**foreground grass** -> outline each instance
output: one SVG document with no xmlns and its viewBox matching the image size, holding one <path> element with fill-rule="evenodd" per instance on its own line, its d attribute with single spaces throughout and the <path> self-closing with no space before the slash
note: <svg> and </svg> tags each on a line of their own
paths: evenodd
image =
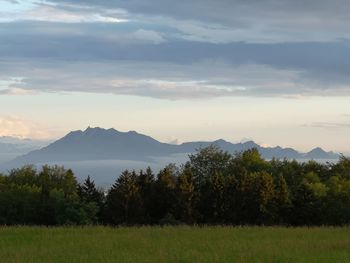
<svg viewBox="0 0 350 263">
<path fill-rule="evenodd" d="M 104 262 L 223 262 L 350 262 L 350 228 L 290 228 L 268 227 L 245 227 L 241 228 L 227 227 L 163 227 L 121 228 L 95 227 L 73 228 L 60 227 L 56 228 L 34 227 L 8 227 L 0 228 L 0 262 L 12 263 L 17 262 Z"/>
</svg>

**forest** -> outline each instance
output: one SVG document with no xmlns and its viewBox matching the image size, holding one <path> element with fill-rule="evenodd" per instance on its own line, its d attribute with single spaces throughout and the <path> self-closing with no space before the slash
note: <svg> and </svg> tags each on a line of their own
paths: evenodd
<svg viewBox="0 0 350 263">
<path fill-rule="evenodd" d="M 98 188 L 89 175 L 85 181 L 79 183 L 72 170 L 59 166 L 43 166 L 40 170 L 30 165 L 8 171 L 6 174 L 0 174 L 0 225 L 43 225 L 47 226 L 68 225 L 108 225 L 112 226 L 173 225 L 270 225 L 292 226 L 348 225 L 350 221 L 350 159 L 344 156 L 340 157 L 337 163 L 319 163 L 315 161 L 301 162 L 294 160 L 264 160 L 255 148 L 235 154 L 230 154 L 214 146 L 209 146 L 189 155 L 188 163 L 178 166 L 170 164 L 155 174 L 150 168 L 139 171 L 125 171 L 116 177 L 115 183 L 108 189 Z"/>
</svg>

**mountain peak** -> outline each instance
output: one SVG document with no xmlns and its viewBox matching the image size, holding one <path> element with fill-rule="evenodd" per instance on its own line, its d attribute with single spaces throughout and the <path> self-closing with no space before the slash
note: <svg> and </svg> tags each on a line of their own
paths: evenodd
<svg viewBox="0 0 350 263">
<path fill-rule="evenodd" d="M 100 131 L 107 131 L 106 129 L 98 127 L 93 127 L 89 126 L 82 132 L 86 133 Z"/>
<path fill-rule="evenodd" d="M 219 139 L 213 142 L 215 143 L 219 143 L 220 144 L 225 143 L 229 143 L 225 140 L 223 139 Z"/>
<path fill-rule="evenodd" d="M 317 147 L 313 149 L 309 152 L 325 152 L 321 147 Z"/>
<path fill-rule="evenodd" d="M 319 147 L 317 147 L 306 153 L 306 155 L 308 158 L 321 159 L 331 159 L 338 156 L 338 155 L 332 152 L 327 152 L 321 148 Z"/>
<path fill-rule="evenodd" d="M 243 142 L 242 144 L 248 146 L 249 147 L 253 147 L 251 148 L 255 147 L 258 147 L 258 143 L 257 145 L 254 141 L 250 140 L 250 141 Z"/>
<path fill-rule="evenodd" d="M 80 132 L 80 136 L 81 135 L 89 137 L 93 136 L 94 137 L 106 137 L 117 136 L 123 134 L 123 133 L 113 128 L 107 129 L 106 129 L 99 127 L 94 127 L 88 126 L 85 130 Z"/>
</svg>

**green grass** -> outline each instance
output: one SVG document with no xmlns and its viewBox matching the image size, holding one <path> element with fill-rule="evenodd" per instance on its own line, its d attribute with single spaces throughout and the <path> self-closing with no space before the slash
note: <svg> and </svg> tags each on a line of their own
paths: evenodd
<svg viewBox="0 0 350 263">
<path fill-rule="evenodd" d="M 350 228 L 302 228 L 258 227 L 168 227 L 115 228 L 103 227 L 60 227 L 56 228 L 34 227 L 5 227 L 0 229 L 0 261 L 5 263 L 24 262 L 101 262 L 105 263 L 112 262 L 216 262 L 350 262 Z"/>
</svg>

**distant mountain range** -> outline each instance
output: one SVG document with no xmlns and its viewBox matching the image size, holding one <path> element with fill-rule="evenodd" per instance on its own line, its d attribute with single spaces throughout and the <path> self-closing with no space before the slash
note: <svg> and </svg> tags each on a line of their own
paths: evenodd
<svg viewBox="0 0 350 263">
<path fill-rule="evenodd" d="M 263 147 L 252 141 L 241 143 L 231 143 L 224 140 L 218 140 L 210 142 L 205 141 L 193 142 L 189 142 L 177 145 L 159 142 L 151 137 L 133 131 L 125 132 L 121 132 L 114 129 L 89 128 L 84 131 L 79 130 L 71 132 L 62 138 L 52 143 L 47 146 L 20 156 L 6 164 L 9 165 L 17 166 L 25 164 L 49 163 L 71 161 L 122 160 L 148 161 L 155 157 L 165 157 L 177 154 L 182 154 L 193 153 L 199 148 L 208 146 L 212 144 L 216 145 L 222 149 L 231 153 L 235 153 L 256 147 L 265 159 L 269 159 L 273 158 L 302 159 L 337 159 L 339 155 L 332 152 L 327 152 L 320 148 L 316 148 L 306 153 L 301 153 L 291 148 L 271 147 Z"/>
<path fill-rule="evenodd" d="M 31 151 L 42 148 L 50 143 L 49 141 L 34 140 L 28 139 L 22 139 L 14 137 L 7 136 L 4 136 L 0 137 L 0 163 L 3 162 L 9 161 L 21 155 L 23 155 Z"/>
</svg>

